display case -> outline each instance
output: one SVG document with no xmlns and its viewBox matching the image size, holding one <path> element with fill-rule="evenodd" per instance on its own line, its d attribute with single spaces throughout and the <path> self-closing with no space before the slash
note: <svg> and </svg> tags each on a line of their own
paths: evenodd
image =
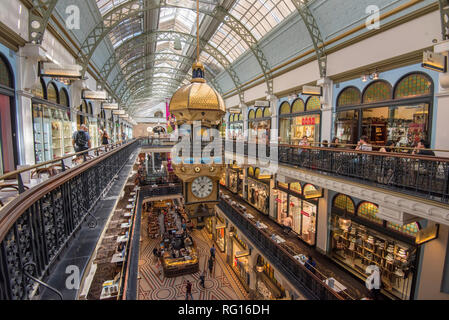
<svg viewBox="0 0 449 320">
<path fill-rule="evenodd" d="M 64 150 L 64 154 L 66 155 L 72 153 L 73 153 L 72 136 L 72 123 L 70 119 L 69 112 L 63 112 L 63 134 Z"/>
<path fill-rule="evenodd" d="M 35 159 L 36 163 L 45 162 L 44 149 L 44 138 L 42 118 L 42 106 L 38 104 L 33 104 L 33 123 L 34 141 Z"/>
<path fill-rule="evenodd" d="M 269 196 L 270 194 L 269 189 L 269 185 L 263 182 L 254 179 L 248 178 L 248 202 L 257 209 L 263 213 L 267 215 L 269 214 Z"/>
<path fill-rule="evenodd" d="M 168 278 L 175 277 L 195 273 L 199 271 L 199 260 L 195 248 L 187 246 L 186 249 L 180 249 L 180 257 L 174 258 L 171 256 L 169 252 L 165 252 L 162 258 L 162 265 L 164 272 L 164 276 Z"/>
<path fill-rule="evenodd" d="M 51 109 L 51 137 L 52 149 L 51 147 L 52 154 L 52 158 L 62 157 L 63 153 L 63 118 L 62 111 L 55 109 Z"/>
<path fill-rule="evenodd" d="M 94 148 L 99 146 L 99 141 L 98 128 L 97 119 L 92 117 L 90 117 L 89 120 L 89 135 L 91 139 L 91 147 Z"/>
</svg>

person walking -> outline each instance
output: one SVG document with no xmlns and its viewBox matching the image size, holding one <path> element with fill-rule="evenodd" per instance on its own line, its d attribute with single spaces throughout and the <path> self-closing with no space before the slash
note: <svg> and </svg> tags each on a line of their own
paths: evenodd
<svg viewBox="0 0 449 320">
<path fill-rule="evenodd" d="M 186 288 L 186 296 L 185 300 L 188 300 L 189 295 L 192 301 L 193 300 L 193 296 L 191 292 L 192 289 L 192 285 L 190 281 L 188 280 L 187 279 Z"/>
<path fill-rule="evenodd" d="M 310 256 L 309 254 L 308 259 L 305 263 L 305 267 L 314 274 L 315 274 L 316 268 L 315 270 L 316 264 L 311 255 Z"/>
<path fill-rule="evenodd" d="M 212 276 L 213 266 L 214 263 L 212 257 L 210 257 L 208 261 L 208 266 L 211 277 Z"/>
<path fill-rule="evenodd" d="M 108 134 L 106 130 L 104 130 L 102 136 L 102 145 L 108 145 L 110 143 Z"/>
<path fill-rule="evenodd" d="M 203 270 L 199 278 L 200 280 L 200 284 L 205 290 L 205 280 L 206 274 L 205 270 Z"/>
<path fill-rule="evenodd" d="M 211 260 L 212 259 L 216 260 L 215 259 L 215 252 L 216 250 L 214 245 L 214 243 L 210 249 Z"/>
<path fill-rule="evenodd" d="M 87 150 L 91 148 L 91 139 L 89 135 L 87 126 L 85 124 L 81 124 L 80 129 L 73 134 L 72 139 L 72 144 L 74 148 L 75 152 L 79 152 Z M 83 153 L 84 159 L 86 154 L 87 153 Z"/>
</svg>

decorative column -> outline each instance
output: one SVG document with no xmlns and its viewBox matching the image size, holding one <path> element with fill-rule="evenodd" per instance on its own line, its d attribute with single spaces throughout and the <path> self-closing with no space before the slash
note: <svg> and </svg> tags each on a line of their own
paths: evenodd
<svg viewBox="0 0 449 320">
<path fill-rule="evenodd" d="M 317 234 L 316 247 L 319 252 L 326 254 L 327 250 L 327 246 L 329 231 L 329 224 L 328 205 L 329 197 L 328 193 L 328 189 L 324 189 L 323 192 L 324 197 L 319 199 L 317 217 L 317 223 L 316 230 Z"/>
<path fill-rule="evenodd" d="M 326 140 L 331 143 L 332 135 L 332 129 L 333 125 L 332 120 L 332 115 L 333 108 L 332 110 L 333 94 L 333 81 L 329 78 L 322 78 L 317 81 L 317 86 L 322 86 L 323 90 L 323 96 L 320 98 L 322 106 L 321 108 L 322 112 L 321 119 L 321 141 Z"/>
<path fill-rule="evenodd" d="M 267 97 L 270 104 L 270 109 L 272 117 L 271 123 L 270 138 L 270 144 L 278 144 L 279 139 L 278 126 L 279 119 L 278 110 L 278 103 L 279 99 L 276 96 L 272 95 L 267 96 Z"/>
</svg>

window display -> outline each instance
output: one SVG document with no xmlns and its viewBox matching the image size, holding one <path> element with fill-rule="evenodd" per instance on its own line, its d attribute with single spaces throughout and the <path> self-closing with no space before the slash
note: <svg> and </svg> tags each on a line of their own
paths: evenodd
<svg viewBox="0 0 449 320">
<path fill-rule="evenodd" d="M 430 77 L 423 73 L 412 73 L 399 80 L 394 90 L 388 82 L 382 80 L 372 82 L 364 89 L 363 100 L 359 89 L 351 86 L 343 89 L 337 100 L 337 109 L 342 110 L 335 113 L 335 129 L 334 136 L 338 138 L 344 143 L 356 144 L 360 136 L 364 135 L 368 136 L 369 143 L 375 145 L 385 145 L 387 141 L 392 141 L 397 147 L 415 147 L 421 138 L 430 142 L 430 118 L 433 89 L 433 85 Z M 408 99 L 406 104 L 401 104 L 401 99 Z M 361 106 L 365 107 L 360 110 L 350 110 Z M 361 132 L 357 132 L 360 124 Z M 384 105 L 379 107 L 379 102 Z M 412 100 L 418 98 L 416 102 Z"/>
<path fill-rule="evenodd" d="M 61 157 L 63 154 L 63 118 L 62 111 L 54 109 L 52 111 L 51 109 L 52 117 L 51 124 L 52 148 L 53 158 Z"/>
<path fill-rule="evenodd" d="M 63 136 L 64 150 L 64 154 L 69 154 L 73 152 L 72 137 L 72 121 L 71 123 L 69 112 L 63 112 Z"/>
<path fill-rule="evenodd" d="M 228 187 L 230 191 L 241 196 L 243 196 L 243 174 L 241 169 L 236 169 L 230 168 L 227 170 L 228 176 Z"/>
<path fill-rule="evenodd" d="M 417 248 L 414 244 L 419 228 L 418 223 L 413 223 L 403 226 L 384 221 L 376 216 L 379 207 L 372 203 L 364 201 L 359 204 L 356 211 L 354 203 L 351 198 L 345 195 L 339 194 L 334 198 L 331 221 L 332 229 L 331 257 L 345 266 L 350 268 L 357 276 L 364 280 L 370 275 L 366 273 L 366 268 L 371 265 L 377 265 L 381 271 L 382 288 L 394 297 L 405 300 L 410 299 L 412 289 L 414 285 L 414 276 L 417 260 Z"/>
<path fill-rule="evenodd" d="M 267 215 L 269 214 L 269 185 L 254 179 L 248 177 L 248 202 L 256 208 L 263 213 Z"/>
<path fill-rule="evenodd" d="M 89 122 L 89 134 L 91 138 L 91 147 L 94 148 L 99 146 L 100 144 L 99 139 L 97 119 L 92 117 L 90 117 Z"/>
<path fill-rule="evenodd" d="M 288 197 L 287 193 L 284 192 L 279 190 L 278 192 L 277 190 L 277 196 L 275 200 L 275 208 L 277 216 L 277 221 L 279 224 L 287 226 L 292 227 L 292 219 L 288 214 Z"/>
<path fill-rule="evenodd" d="M 244 242 L 240 240 L 236 234 L 235 234 L 232 240 L 233 247 L 232 264 L 233 269 L 240 279 L 241 282 L 249 289 L 250 274 L 249 276 L 249 261 L 248 257 L 249 255 L 249 251 L 247 251 L 247 246 Z"/>
<path fill-rule="evenodd" d="M 223 171 L 219 182 L 221 184 L 219 185 L 225 186 L 227 185 L 226 180 L 227 182 L 227 172 L 225 171 Z"/>
<path fill-rule="evenodd" d="M 226 245 L 225 234 L 226 225 L 224 219 L 222 218 L 217 214 L 216 217 L 216 223 L 215 240 L 218 247 L 221 251 L 221 252 L 225 252 Z"/>
</svg>

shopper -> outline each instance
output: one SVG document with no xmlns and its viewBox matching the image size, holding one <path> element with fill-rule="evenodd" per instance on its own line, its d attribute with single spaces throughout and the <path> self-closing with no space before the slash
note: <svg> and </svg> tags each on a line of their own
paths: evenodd
<svg viewBox="0 0 449 320">
<path fill-rule="evenodd" d="M 208 266 L 210 274 L 212 277 L 213 265 L 214 263 L 212 258 L 213 257 L 209 258 L 208 262 Z"/>
<path fill-rule="evenodd" d="M 125 133 L 123 131 L 121 134 L 121 139 L 124 143 L 127 139 L 127 137 Z"/>
<path fill-rule="evenodd" d="M 329 147 L 329 143 L 328 140 L 323 140 L 322 143 L 322 147 L 327 148 Z"/>
<path fill-rule="evenodd" d="M 368 145 L 368 137 L 366 135 L 362 135 L 357 145 L 356 150 L 363 151 L 372 151 L 372 147 L 369 143 Z"/>
<path fill-rule="evenodd" d="M 109 142 L 109 137 L 107 131 L 105 130 L 102 135 L 102 145 L 107 145 L 111 142 Z"/>
<path fill-rule="evenodd" d="M 366 279 L 365 283 L 367 288 L 370 292 L 370 296 L 375 300 L 379 300 L 380 298 L 380 284 L 381 286 L 380 272 L 379 268 L 375 265 L 367 267 L 372 269 L 371 270 L 371 275 Z"/>
<path fill-rule="evenodd" d="M 188 300 L 189 295 L 192 301 L 193 300 L 193 296 L 191 292 L 192 289 L 192 285 L 190 281 L 188 280 L 187 279 L 186 288 L 186 296 L 185 300 Z"/>
<path fill-rule="evenodd" d="M 210 249 L 211 260 L 212 259 L 216 260 L 215 259 L 215 252 L 216 250 L 214 245 L 214 243 Z"/>
<path fill-rule="evenodd" d="M 205 280 L 206 274 L 205 270 L 203 270 L 199 278 L 200 278 L 200 284 L 204 289 L 205 287 Z"/>
<path fill-rule="evenodd" d="M 393 141 L 389 140 L 386 144 L 384 148 L 383 146 L 379 151 L 384 153 L 389 152 L 393 152 L 393 149 L 395 145 Z"/>
<path fill-rule="evenodd" d="M 341 147 L 340 146 L 339 142 L 340 144 L 339 138 L 335 137 L 332 140 L 331 147 L 337 148 Z"/>
<path fill-rule="evenodd" d="M 308 140 L 308 137 L 307 136 L 303 136 L 302 140 L 299 142 L 299 146 L 310 146 L 310 144 Z"/>
<path fill-rule="evenodd" d="M 315 274 L 316 268 L 315 270 L 316 264 L 316 263 L 313 259 L 311 255 L 310 256 L 309 254 L 308 259 L 305 263 L 305 267 L 314 274 Z"/>
<path fill-rule="evenodd" d="M 430 146 L 428 142 L 422 139 L 418 142 L 418 143 L 416 147 L 413 151 L 412 154 L 415 155 L 420 155 L 435 156 L 435 153 L 431 150 L 426 150 L 430 148 Z"/>
<path fill-rule="evenodd" d="M 91 139 L 88 133 L 88 129 L 86 125 L 82 124 L 79 130 L 75 132 L 74 133 L 72 137 L 72 144 L 74 148 L 75 152 L 79 152 L 87 150 L 92 147 L 91 146 Z"/>
</svg>

